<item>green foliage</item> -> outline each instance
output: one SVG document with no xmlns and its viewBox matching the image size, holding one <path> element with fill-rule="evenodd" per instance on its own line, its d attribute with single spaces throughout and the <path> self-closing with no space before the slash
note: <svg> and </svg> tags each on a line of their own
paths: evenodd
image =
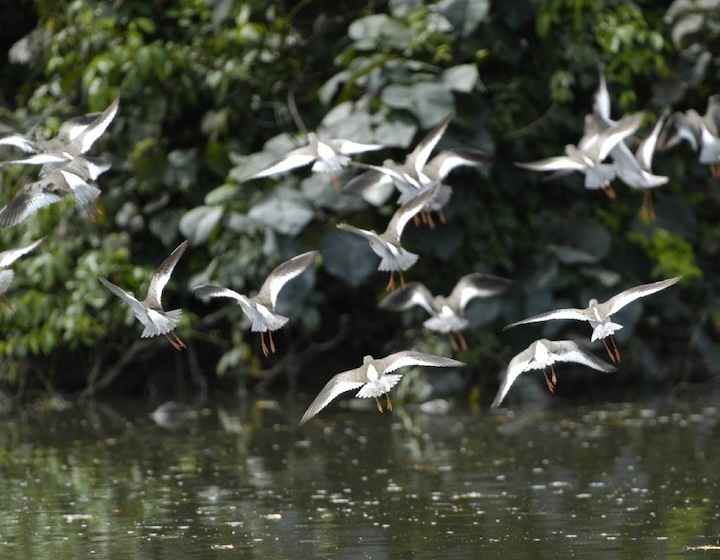
<svg viewBox="0 0 720 560">
<path fill-rule="evenodd" d="M 66 118 L 102 109 L 119 96 L 120 114 L 91 154 L 112 153 L 115 165 L 100 181 L 102 217 L 92 224 L 68 201 L 42 211 L 21 226 L 0 233 L 3 248 L 46 237 L 43 245 L 18 263 L 0 356 L 15 375 L 28 363 L 56 374 L 55 384 L 66 382 L 63 363 L 83 363 L 86 382 L 138 344 L 140 328 L 127 308 L 97 282 L 99 275 L 141 295 L 155 266 L 186 236 L 192 243 L 165 295 L 172 306 L 185 308 L 181 336 L 197 341 L 182 363 L 203 361 L 203 371 L 235 375 L 240 384 L 266 383 L 282 365 L 297 368 L 307 360 L 328 364 L 322 352 L 341 343 L 361 353 L 413 344 L 399 324 L 373 308 L 386 282 L 376 272 L 377 260 L 364 242 L 335 230 L 340 221 L 382 232 L 395 206 L 395 196 L 374 206 L 339 191 L 330 178 L 304 170 L 246 182 L 247 177 L 307 141 L 302 127 L 324 136 L 383 143 L 388 149 L 358 158 L 379 165 L 387 156 L 401 161 L 416 142 L 451 111 L 457 114 L 438 149 L 461 146 L 482 149 L 496 156 L 491 168 L 456 171 L 447 181 L 455 190 L 446 212 L 448 223 L 432 231 L 407 227 L 407 243 L 423 256 L 408 275 L 438 293 L 448 293 L 459 276 L 480 270 L 518 279 L 517 290 L 475 311 L 473 323 L 482 350 L 469 357 L 478 368 L 496 370 L 538 330 L 518 331 L 517 340 L 500 334 L 504 321 L 606 294 L 653 277 L 684 275 L 682 289 L 699 289 L 688 279 L 712 277 L 717 265 L 716 202 L 706 171 L 697 167 L 695 154 L 680 150 L 658 155 L 658 166 L 674 179 L 657 194 L 658 224 L 638 224 L 636 199 L 622 191 L 615 202 L 583 189 L 575 176 L 549 183 L 513 164 L 561 154 L 564 145 L 578 140 L 597 85 L 598 66 L 605 68 L 616 115 L 679 100 L 700 110 L 717 85 L 715 13 L 703 11 L 705 27 L 687 33 L 687 14 L 667 12 L 653 2 L 609 0 L 514 0 L 507 4 L 453 0 L 430 2 L 350 3 L 352 8 L 329 16 L 315 3 L 300 3 L 287 13 L 283 4 L 255 0 L 223 4 L 228 12 L 213 11 L 201 0 L 164 3 L 70 0 L 38 4 L 39 26 L 50 34 L 47 49 L 29 65 L 31 72 L 4 93 L 17 104 L 14 116 L 20 130 L 52 136 Z M 268 372 L 237 306 L 207 305 L 187 296 L 187 288 L 208 281 L 252 293 L 279 261 L 315 247 L 323 251 L 323 270 L 300 281 L 287 303 L 288 328 L 282 331 L 278 356 Z M 34 169 L 3 168 L 3 183 L 14 186 L 33 179 Z M 156 339 L 143 356 L 142 364 L 160 363 L 168 345 Z M 631 340 L 639 352 L 661 356 L 672 344 L 656 349 L 640 338 Z M 701 334 L 706 356 L 718 349 L 711 332 Z M 341 184 L 357 171 L 349 169 L 337 178 Z M 690 319 L 695 311 L 688 304 L 681 311 Z M 657 337 L 687 337 L 680 330 Z"/>
</svg>

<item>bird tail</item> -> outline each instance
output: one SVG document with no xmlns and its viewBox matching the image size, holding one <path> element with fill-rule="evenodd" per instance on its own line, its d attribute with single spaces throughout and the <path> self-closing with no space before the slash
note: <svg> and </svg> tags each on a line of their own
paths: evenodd
<svg viewBox="0 0 720 560">
<path fill-rule="evenodd" d="M 379 265 L 378 270 L 383 271 L 402 270 L 406 270 L 415 264 L 418 258 L 418 255 L 410 252 L 401 247 L 398 253 L 391 258 L 387 257 L 383 257 Z"/>
<path fill-rule="evenodd" d="M 591 338 L 591 341 L 599 340 L 611 335 L 618 330 L 620 330 L 624 326 L 611 322 L 599 325 L 594 328 Z"/>
<path fill-rule="evenodd" d="M 256 320 L 254 319 L 251 327 L 251 331 L 256 332 L 274 331 L 283 327 L 289 321 L 288 317 L 272 313 L 274 314 L 264 314 L 261 319 Z"/>
</svg>

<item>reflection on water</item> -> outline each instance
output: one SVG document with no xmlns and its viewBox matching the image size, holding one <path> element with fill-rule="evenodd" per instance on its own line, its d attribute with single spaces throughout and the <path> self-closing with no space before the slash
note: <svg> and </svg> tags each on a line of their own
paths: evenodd
<svg viewBox="0 0 720 560">
<path fill-rule="evenodd" d="M 251 557 L 266 558 L 654 558 L 681 557 L 720 544 L 718 479 L 720 450 L 719 409 L 698 402 L 568 409 L 552 412 L 517 411 L 514 415 L 475 414 L 453 407 L 446 415 L 428 415 L 404 406 L 391 414 L 331 408 L 298 430 L 301 405 L 263 402 L 253 404 L 214 404 L 199 412 L 170 406 L 170 412 L 188 411 L 170 430 L 153 423 L 152 407 L 93 405 L 52 413 L 31 413 L 7 420 L 2 428 L 0 494 L 4 514 L 0 522 L 0 555 L 22 558 L 144 558 L 161 559 Z"/>
</svg>

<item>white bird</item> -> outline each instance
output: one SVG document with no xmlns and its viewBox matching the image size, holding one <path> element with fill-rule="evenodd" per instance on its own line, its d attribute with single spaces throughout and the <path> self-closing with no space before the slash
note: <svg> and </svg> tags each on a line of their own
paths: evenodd
<svg viewBox="0 0 720 560">
<path fill-rule="evenodd" d="M 542 369 L 548 389 L 553 393 L 557 383 L 557 379 L 553 364 L 557 362 L 574 362 L 582 364 L 603 372 L 609 372 L 616 371 L 615 367 L 605 362 L 570 340 L 553 341 L 546 339 L 539 339 L 531 344 L 528 348 L 516 355 L 509 363 L 503 377 L 501 385 L 490 408 L 498 408 L 514 382 L 520 374 L 535 369 Z M 549 366 L 552 374 L 548 377 L 546 370 Z"/>
<path fill-rule="evenodd" d="M 264 333 L 268 332 L 270 351 L 275 352 L 275 347 L 271 332 L 277 330 L 286 324 L 289 319 L 275 312 L 275 307 L 279 293 L 287 282 L 298 276 L 314 263 L 319 251 L 310 251 L 294 257 L 275 268 L 267 277 L 257 295 L 249 297 L 240 294 L 231 289 L 208 284 L 195 287 L 192 291 L 197 297 L 224 297 L 233 299 L 240 305 L 243 312 L 252 321 L 251 332 L 261 332 L 261 342 L 262 350 L 265 356 L 269 356 L 269 351 L 265 342 Z"/>
<path fill-rule="evenodd" d="M 7 292 L 14 278 L 14 271 L 8 267 L 18 259 L 36 248 L 44 239 L 41 238 L 23 247 L 0 252 L 0 294 Z"/>
<path fill-rule="evenodd" d="M 408 309 L 414 306 L 420 306 L 432 316 L 423 323 L 426 328 L 436 332 L 449 333 L 451 345 L 456 352 L 459 348 L 467 349 L 467 344 L 461 331 L 468 326 L 468 321 L 464 315 L 465 308 L 473 298 L 487 298 L 500 294 L 510 287 L 514 282 L 504 278 L 487 274 L 474 273 L 463 276 L 459 279 L 449 296 L 433 296 L 424 284 L 417 282 L 408 283 L 405 287 L 389 294 L 378 304 L 380 308 L 398 311 Z"/>
<path fill-rule="evenodd" d="M 651 220 L 655 218 L 651 189 L 664 185 L 669 181 L 669 177 L 652 174 L 652 162 L 659 134 L 663 126 L 666 115 L 665 111 L 658 119 L 651 133 L 640 144 L 635 155 L 631 153 L 627 145 L 623 142 L 618 143 L 610 153 L 614 161 L 617 177 L 631 187 L 642 190 L 643 194 L 643 201 L 641 209 L 642 214 Z"/>
<path fill-rule="evenodd" d="M 563 172 L 578 171 L 585 175 L 584 185 L 588 190 L 602 189 L 609 198 L 614 198 L 615 194 L 610 185 L 615 176 L 615 169 L 613 165 L 602 163 L 608 156 L 613 148 L 636 131 L 639 127 L 643 117 L 643 113 L 639 112 L 622 119 L 614 125 L 609 126 L 601 121 L 596 115 L 590 114 L 585 116 L 585 129 L 584 134 L 577 146 L 568 143 L 565 148 L 565 155 L 549 158 L 535 162 L 521 163 L 515 163 L 520 167 L 536 171 L 559 171 Z"/>
<path fill-rule="evenodd" d="M 2 162 L 1 165 L 17 164 L 60 165 L 71 162 L 75 157 L 86 153 L 104 132 L 116 116 L 119 106 L 119 99 L 115 99 L 102 113 L 94 113 L 74 118 L 64 122 L 61 126 L 58 133 L 54 138 L 33 140 L 23 135 L 17 134 L 11 134 L 0 137 L 0 145 L 11 145 L 19 148 L 26 153 L 34 155 L 21 159 Z"/>
<path fill-rule="evenodd" d="M 0 212 L 0 228 L 12 226 L 24 220 L 41 208 L 58 202 L 68 195 L 72 195 L 77 205 L 85 209 L 91 219 L 95 216 L 93 204 L 102 192 L 97 187 L 88 183 L 109 168 L 110 164 L 98 158 L 89 158 L 82 156 L 75 156 L 71 162 L 58 167 L 43 167 L 38 181 L 24 185 Z"/>
<path fill-rule="evenodd" d="M 164 311 L 161 304 L 162 293 L 178 261 L 189 245 L 189 241 L 185 240 L 166 258 L 152 275 L 145 300 L 140 301 L 130 292 L 126 291 L 104 278 L 100 277 L 100 282 L 110 291 L 129 305 L 137 319 L 143 324 L 144 328 L 140 338 L 154 337 L 162 334 L 166 337 L 173 347 L 179 350 L 187 347 L 185 343 L 173 332 L 182 315 L 182 309 Z"/>
<path fill-rule="evenodd" d="M 678 282 L 681 277 L 676 277 L 634 287 L 621 292 L 601 304 L 595 299 L 591 299 L 587 308 L 583 309 L 575 308 L 560 309 L 539 314 L 529 318 L 512 323 L 503 328 L 507 329 L 519 325 L 557 319 L 564 319 L 585 321 L 589 322 L 593 330 L 591 341 L 602 340 L 610 358 L 614 362 L 620 362 L 620 354 L 613 336 L 614 332 L 622 328 L 622 325 L 612 322 L 610 317 L 628 304 L 640 298 L 651 295 Z M 613 346 L 613 352 L 605 340 L 609 336 Z"/>
<path fill-rule="evenodd" d="M 343 187 L 343 192 L 361 194 L 384 185 L 394 185 L 400 193 L 398 204 L 405 204 L 429 188 L 438 185 L 435 196 L 428 202 L 422 212 L 423 217 L 431 227 L 435 227 L 429 212 L 438 212 L 441 220 L 446 221 L 442 210 L 452 196 L 452 188 L 441 183 L 452 170 L 460 166 L 478 166 L 488 163 L 491 159 L 484 151 L 467 148 L 456 148 L 442 151 L 430 160 L 430 156 L 454 116 L 454 112 L 450 112 L 441 123 L 431 130 L 408 156 L 402 164 L 388 159 L 380 166 L 356 164 L 369 170 L 350 181 Z"/>
<path fill-rule="evenodd" d="M 380 144 L 367 144 L 344 139 L 320 139 L 316 133 L 310 131 L 307 135 L 308 144 L 290 151 L 280 159 L 268 166 L 244 178 L 245 181 L 269 176 L 312 164 L 312 171 L 330 174 L 336 181 L 336 176 L 339 171 L 350 163 L 350 155 L 378 150 L 385 147 Z"/>
<path fill-rule="evenodd" d="M 666 150 L 683 140 L 688 141 L 694 151 L 699 150 L 698 160 L 702 164 L 710 166 L 711 175 L 715 178 L 720 178 L 720 93 L 709 96 L 705 115 L 700 115 L 693 108 L 683 112 L 675 112 L 669 116 L 658 141 L 659 150 Z"/>
<path fill-rule="evenodd" d="M 641 209 L 642 215 L 650 219 L 655 219 L 652 201 L 652 194 L 651 189 L 664 185 L 669 181 L 669 177 L 652 174 L 652 161 L 660 133 L 668 113 L 666 109 L 659 118 L 651 134 L 640 143 L 634 156 L 624 141 L 619 142 L 610 150 L 610 155 L 613 159 L 616 176 L 629 186 L 643 191 L 643 203 Z M 611 106 L 610 97 L 604 73 L 600 71 L 599 76 L 599 84 L 595 94 L 593 108 L 594 114 L 600 118 L 596 121 L 601 130 L 606 127 L 617 126 L 618 122 L 611 118 Z"/>
<path fill-rule="evenodd" d="M 390 271 L 390 277 L 387 287 L 388 292 L 395 288 L 394 272 L 399 271 L 402 286 L 405 285 L 403 271 L 408 269 L 417 262 L 418 255 L 410 252 L 403 248 L 400 240 L 404 229 L 408 221 L 416 215 L 434 195 L 438 186 L 424 191 L 421 195 L 400 207 L 394 214 L 384 232 L 379 234 L 374 231 L 361 229 L 344 223 L 336 225 L 340 229 L 364 237 L 369 242 L 371 249 L 382 258 L 377 270 L 384 271 Z"/>
<path fill-rule="evenodd" d="M 345 392 L 358 389 L 357 398 L 375 398 L 378 410 L 384 412 L 378 397 L 386 394 L 386 406 L 388 410 L 392 411 L 392 402 L 388 391 L 401 380 L 402 374 L 392 374 L 398 369 L 409 366 L 454 367 L 460 367 L 466 365 L 456 360 L 415 351 L 401 351 L 379 359 L 375 359 L 367 354 L 363 359 L 363 365 L 354 369 L 339 373 L 332 377 L 307 409 L 300 421 L 301 425 L 317 414 L 339 395 Z"/>
</svg>

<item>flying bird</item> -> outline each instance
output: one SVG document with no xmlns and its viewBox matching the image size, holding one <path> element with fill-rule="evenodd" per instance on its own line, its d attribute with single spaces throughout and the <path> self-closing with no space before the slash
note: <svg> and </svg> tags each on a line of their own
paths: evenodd
<svg viewBox="0 0 720 560">
<path fill-rule="evenodd" d="M 382 258 L 377 270 L 384 271 L 390 271 L 390 277 L 387 287 L 388 292 L 395 289 L 394 272 L 398 270 L 401 281 L 401 286 L 405 286 L 403 271 L 408 269 L 417 261 L 418 255 L 410 252 L 403 248 L 400 240 L 404 229 L 408 221 L 416 215 L 434 195 L 437 187 L 432 187 L 398 209 L 392 217 L 387 228 L 383 233 L 379 234 L 374 231 L 361 229 L 344 223 L 336 225 L 340 229 L 364 237 L 370 244 L 371 249 Z"/>
<path fill-rule="evenodd" d="M 614 161 L 617 177 L 631 187 L 642 190 L 643 194 L 643 200 L 641 211 L 643 216 L 654 220 L 655 216 L 652 197 L 652 189 L 666 184 L 669 180 L 668 176 L 655 175 L 652 171 L 652 162 L 659 134 L 664 123 L 665 112 L 659 118 L 649 136 L 642 140 L 634 156 L 624 142 L 619 143 L 609 152 Z"/>
<path fill-rule="evenodd" d="M 240 294 L 231 289 L 209 284 L 197 286 L 192 291 L 197 297 L 222 297 L 234 299 L 240 306 L 245 315 L 252 321 L 251 332 L 261 332 L 261 343 L 263 354 L 267 357 L 270 351 L 275 352 L 275 346 L 272 336 L 272 331 L 278 330 L 286 324 L 289 318 L 276 313 L 275 307 L 279 293 L 288 282 L 302 273 L 314 263 L 319 251 L 310 251 L 294 257 L 275 268 L 267 277 L 257 294 L 253 297 L 248 297 Z M 264 335 L 267 331 L 270 348 L 266 344 Z"/>
<path fill-rule="evenodd" d="M 529 347 L 518 354 L 509 362 L 500 387 L 490 408 L 497 408 L 502 402 L 510 388 L 519 375 L 525 372 L 536 369 L 542 369 L 548 389 L 553 393 L 557 382 L 557 378 L 553 365 L 557 362 L 574 362 L 582 364 L 603 372 L 609 372 L 616 371 L 615 367 L 603 361 L 574 342 L 569 340 L 553 341 L 546 339 L 540 339 L 532 343 Z M 549 366 L 552 374 L 548 377 L 546 370 Z"/>
<path fill-rule="evenodd" d="M 316 133 L 310 131 L 307 135 L 308 144 L 290 151 L 284 156 L 275 162 L 243 179 L 245 181 L 269 176 L 312 164 L 312 171 L 330 174 L 334 179 L 339 171 L 350 163 L 350 155 L 378 150 L 385 147 L 380 144 L 367 144 L 344 139 L 330 139 L 326 140 L 320 139 Z"/>
<path fill-rule="evenodd" d="M 19 134 L 10 134 L 0 137 L 0 145 L 12 145 L 31 155 L 26 158 L 1 162 L 2 165 L 16 164 L 61 165 L 71 162 L 75 157 L 86 153 L 104 132 L 116 116 L 119 106 L 119 99 L 115 99 L 102 113 L 93 113 L 71 119 L 62 124 L 55 138 L 34 140 Z"/>
<path fill-rule="evenodd" d="M 168 311 L 164 311 L 161 304 L 162 292 L 167 284 L 178 261 L 189 245 L 189 241 L 185 240 L 167 257 L 152 275 L 146 297 L 143 301 L 139 301 L 131 292 L 126 291 L 101 276 L 99 281 L 110 291 L 129 305 L 137 319 L 143 324 L 144 328 L 141 337 L 146 338 L 164 335 L 173 347 L 179 350 L 187 347 L 174 331 L 182 315 L 182 309 L 177 309 Z"/>
<path fill-rule="evenodd" d="M 110 167 L 109 163 L 99 158 L 89 158 L 82 156 L 76 156 L 71 162 L 58 167 L 43 166 L 39 180 L 24 185 L 10 201 L 0 211 L 0 228 L 10 227 L 24 220 L 41 208 L 58 202 L 67 196 L 72 195 L 77 205 L 85 209 L 92 220 L 95 212 L 94 203 L 101 193 L 97 187 L 88 183 Z"/>
<path fill-rule="evenodd" d="M 36 248 L 44 239 L 41 238 L 23 247 L 7 250 L 0 253 L 0 294 L 7 292 L 14 278 L 14 271 L 8 267 L 18 259 Z"/>
<path fill-rule="evenodd" d="M 363 359 L 363 365 L 357 368 L 340 373 L 332 377 L 307 409 L 300 421 L 301 425 L 317 414 L 339 395 L 345 392 L 358 389 L 357 398 L 375 398 L 378 410 L 384 412 L 378 397 L 386 394 L 386 408 L 392 412 L 392 403 L 389 393 L 390 389 L 398 383 L 403 375 L 391 373 L 401 368 L 409 366 L 450 367 L 460 367 L 466 365 L 456 360 L 415 351 L 401 351 L 379 359 L 375 359 L 367 354 Z"/>
<path fill-rule="evenodd" d="M 433 331 L 449 334 L 452 350 L 467 349 L 467 344 L 462 332 L 468 325 L 468 321 L 464 315 L 465 308 L 473 298 L 487 298 L 500 294 L 509 288 L 514 282 L 504 278 L 492 275 L 479 273 L 471 273 L 460 278 L 449 296 L 433 296 L 424 284 L 417 282 L 411 282 L 404 287 L 387 295 L 379 304 L 380 308 L 399 311 L 419 305 L 432 316 L 423 323 L 426 328 Z"/>
<path fill-rule="evenodd" d="M 383 185 L 393 185 L 400 193 L 398 204 L 405 204 L 429 188 L 438 185 L 435 195 L 426 205 L 421 214 L 430 227 L 435 227 L 430 212 L 438 212 L 441 221 L 445 222 L 443 208 L 452 196 L 452 188 L 442 183 L 450 172 L 460 166 L 477 166 L 489 163 L 491 159 L 484 151 L 468 148 L 456 148 L 442 151 L 430 160 L 430 155 L 444 134 L 450 122 L 454 116 L 454 112 L 450 112 L 441 123 L 431 130 L 407 157 L 403 164 L 388 159 L 380 166 L 357 163 L 357 166 L 370 169 L 345 184 L 343 192 L 361 194 Z"/>
<path fill-rule="evenodd" d="M 577 145 L 568 144 L 565 148 L 565 155 L 549 158 L 535 162 L 521 163 L 515 163 L 520 167 L 536 171 L 555 171 L 563 172 L 579 171 L 585 175 L 584 185 L 587 190 L 602 189 L 609 198 L 614 198 L 615 194 L 610 184 L 615 177 L 615 167 L 611 164 L 602 163 L 608 156 L 613 148 L 635 132 L 639 128 L 644 114 L 640 112 L 624 118 L 613 125 L 607 125 L 599 116 L 592 114 L 586 115 L 584 135 Z"/>
<path fill-rule="evenodd" d="M 597 299 L 591 299 L 586 309 L 571 308 L 561 309 L 539 314 L 529 318 L 509 324 L 504 329 L 510 328 L 518 325 L 558 319 L 567 319 L 585 321 L 589 322 L 593 330 L 591 341 L 602 340 L 612 362 L 620 362 L 620 353 L 612 335 L 623 326 L 611 321 L 611 316 L 630 303 L 640 298 L 653 294 L 678 282 L 681 276 L 668 279 L 634 287 L 619 293 L 602 303 L 598 303 Z M 611 350 L 606 341 L 609 336 L 613 349 Z"/>
</svg>

